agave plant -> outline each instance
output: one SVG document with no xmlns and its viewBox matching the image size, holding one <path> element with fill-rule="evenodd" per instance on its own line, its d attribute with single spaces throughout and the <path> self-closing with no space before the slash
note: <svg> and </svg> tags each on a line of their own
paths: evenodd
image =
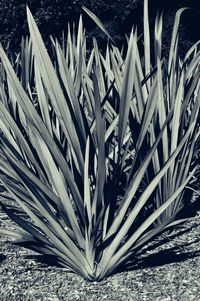
<svg viewBox="0 0 200 301">
<path fill-rule="evenodd" d="M 200 56 L 197 43 L 190 49 L 182 61 L 178 55 L 178 28 L 181 14 L 184 9 L 179 10 L 176 14 L 168 62 L 162 55 L 162 15 L 156 18 L 153 51 L 150 46 L 150 36 L 148 16 L 148 1 L 144 1 L 144 61 L 139 52 L 137 30 L 133 30 L 127 40 L 127 51 L 119 50 L 98 18 L 85 8 L 84 9 L 108 36 L 108 43 L 105 55 L 99 51 L 97 42 L 94 37 L 92 50 L 88 53 L 84 28 L 80 17 L 77 34 L 69 28 L 66 40 L 61 47 L 57 40 L 52 39 L 53 55 L 52 60 L 45 47 L 36 24 L 28 8 L 27 13 L 30 37 L 23 41 L 21 53 L 12 64 L 2 47 L 0 48 L 1 68 L 0 95 L 0 178 L 12 202 L 1 201 L 1 207 L 16 224 L 15 230 L 0 229 L 0 234 L 13 238 L 12 242 L 44 254 L 55 256 L 61 265 L 91 281 L 98 281 L 116 271 L 118 267 L 125 263 L 158 234 L 168 227 L 179 223 L 178 214 L 184 205 L 184 193 L 197 168 L 192 168 L 194 145 L 199 133 L 198 119 L 200 100 L 200 70 L 199 66 Z"/>
</svg>

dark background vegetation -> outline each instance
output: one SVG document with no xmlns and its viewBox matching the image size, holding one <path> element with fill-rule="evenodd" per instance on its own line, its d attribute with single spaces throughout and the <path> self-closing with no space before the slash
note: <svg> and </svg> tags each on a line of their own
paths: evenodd
<svg viewBox="0 0 200 301">
<path fill-rule="evenodd" d="M 46 42 L 50 34 L 57 37 L 61 36 L 62 30 L 66 30 L 68 21 L 77 21 L 82 10 L 82 5 L 87 7 L 100 17 L 117 43 L 122 44 L 124 40 L 124 33 L 130 31 L 133 24 L 137 24 L 140 32 L 142 28 L 143 0 L 27 0 L 0 0 L 0 38 L 1 42 L 5 47 L 9 41 L 11 49 L 17 51 L 19 48 L 21 37 L 28 34 L 26 16 L 26 5 L 27 3 L 32 12 Z M 163 43 L 166 50 L 169 45 L 169 34 L 171 31 L 175 13 L 178 8 L 187 6 L 192 8 L 185 12 L 183 16 L 180 30 L 181 50 L 184 53 L 191 44 L 200 38 L 200 32 L 199 28 L 200 18 L 200 0 L 149 0 L 150 18 L 152 25 L 155 16 L 158 10 L 164 10 L 164 15 L 165 21 Z M 105 38 L 87 16 L 83 12 L 84 22 L 90 37 L 94 34 L 98 36 L 99 40 L 103 43 Z"/>
</svg>

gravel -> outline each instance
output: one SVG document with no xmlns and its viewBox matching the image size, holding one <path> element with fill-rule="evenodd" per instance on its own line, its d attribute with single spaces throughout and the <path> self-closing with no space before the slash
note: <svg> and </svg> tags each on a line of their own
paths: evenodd
<svg viewBox="0 0 200 301">
<path fill-rule="evenodd" d="M 89 283 L 80 277 L 66 271 L 66 269 L 51 265 L 46 263 L 43 256 L 22 247 L 19 247 L 7 242 L 2 236 L 0 240 L 0 300 L 5 301 L 37 300 L 54 301 L 98 301 L 102 300 L 113 301 L 117 300 L 122 301 L 149 301 L 153 300 L 162 301 L 186 301 L 191 300 L 200 301 L 200 218 L 197 216 L 180 227 L 170 232 L 162 234 L 160 238 L 155 240 L 144 253 L 143 255 L 139 256 L 138 261 L 134 263 L 130 263 L 126 269 L 100 282 Z M 1 213 L 0 217 L 1 223 L 1 227 L 4 227 L 5 216 Z"/>
</svg>

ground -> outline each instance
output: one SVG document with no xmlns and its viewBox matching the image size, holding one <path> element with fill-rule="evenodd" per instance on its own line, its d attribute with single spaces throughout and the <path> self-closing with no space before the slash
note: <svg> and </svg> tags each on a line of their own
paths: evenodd
<svg viewBox="0 0 200 301">
<path fill-rule="evenodd" d="M 156 239 L 149 247 L 139 259 L 137 263 L 131 264 L 127 267 L 126 271 L 120 272 L 106 279 L 99 283 L 89 283 L 78 276 L 67 272 L 64 268 L 60 268 L 55 266 L 50 266 L 44 262 L 42 256 L 26 249 L 5 242 L 5 238 L 0 238 L 0 301 L 29 301 L 33 300 L 42 301 L 99 301 L 103 300 L 112 301 L 118 300 L 119 301 L 154 301 L 187 301 L 192 300 L 196 301 L 200 300 L 200 216 L 196 216 L 177 229 L 167 233 L 163 233 L 161 237 Z M 5 215 L 1 213 L 0 218 L 1 223 L 0 226 L 4 227 Z"/>
</svg>

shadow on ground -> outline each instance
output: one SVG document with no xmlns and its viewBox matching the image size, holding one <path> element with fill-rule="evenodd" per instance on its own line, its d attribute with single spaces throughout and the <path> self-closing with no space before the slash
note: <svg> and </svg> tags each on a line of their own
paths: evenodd
<svg viewBox="0 0 200 301">
<path fill-rule="evenodd" d="M 195 224 L 195 225 L 181 227 L 177 227 L 175 232 L 172 230 L 167 233 L 160 238 L 155 239 L 149 246 L 146 246 L 137 253 L 137 257 L 131 258 L 127 264 L 123 265 L 114 272 L 114 274 L 119 272 L 130 271 L 146 268 L 152 267 L 163 266 L 167 264 L 174 263 L 183 262 L 189 259 L 194 258 L 200 256 L 200 250 L 199 246 L 200 238 L 195 238 L 189 242 L 181 243 L 178 239 L 181 235 L 186 234 L 195 229 L 199 225 Z M 49 266 L 54 267 L 61 267 L 56 257 L 48 255 L 42 255 L 39 254 L 35 255 L 27 255 L 23 257 L 28 260 L 33 260 L 42 265 L 37 268 L 44 268 Z M 158 248 L 166 243 L 167 248 L 158 251 L 157 248 Z M 168 242 L 172 242 L 173 247 L 167 246 Z"/>
<path fill-rule="evenodd" d="M 166 265 L 166 264 L 182 262 L 187 260 L 193 258 L 200 256 L 200 249 L 193 251 L 190 252 L 186 251 L 181 251 L 180 247 L 174 247 L 169 249 L 160 251 L 156 253 L 148 255 L 142 259 L 134 260 L 130 262 L 125 266 L 120 268 L 121 271 L 129 271 L 138 269 L 143 268 L 153 267 Z M 189 245 L 190 244 L 186 244 L 181 246 L 181 247 L 185 247 Z M 195 242 L 192 243 L 196 243 L 196 240 Z"/>
<path fill-rule="evenodd" d="M 200 256 L 200 250 L 199 246 L 200 238 L 196 238 L 189 242 L 181 243 L 178 239 L 181 235 L 189 233 L 189 232 L 194 229 L 199 225 L 192 225 L 189 227 L 185 227 L 182 229 L 180 229 L 174 233 L 173 232 L 166 234 L 166 236 L 160 239 L 155 240 L 150 246 L 144 248 L 137 254 L 137 258 L 130 258 L 129 262 L 121 266 L 116 272 L 130 271 L 139 269 L 144 268 L 160 266 L 166 265 L 166 264 L 182 262 L 187 260 L 193 258 Z M 169 243 L 167 242 L 171 242 L 176 246 L 158 251 L 156 249 L 163 245 Z M 190 250 L 186 250 L 189 246 Z M 151 254 L 148 253 L 151 252 Z"/>
<path fill-rule="evenodd" d="M 23 257 L 27 260 L 34 260 L 36 262 L 41 264 L 41 267 L 49 266 L 52 267 L 62 267 L 59 263 L 56 257 L 49 255 L 45 255 L 38 254 L 34 255 L 27 255 Z"/>
</svg>

